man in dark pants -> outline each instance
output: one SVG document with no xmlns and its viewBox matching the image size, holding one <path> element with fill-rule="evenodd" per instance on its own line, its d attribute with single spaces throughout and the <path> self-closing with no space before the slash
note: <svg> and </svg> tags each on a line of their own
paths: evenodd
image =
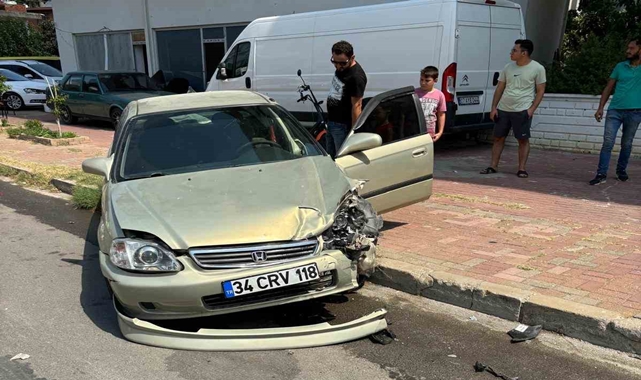
<svg viewBox="0 0 641 380">
<path fill-rule="evenodd" d="M 335 157 L 351 129 L 362 112 L 362 102 L 367 82 L 367 77 L 360 64 L 356 62 L 352 45 L 345 41 L 340 41 L 333 45 L 331 62 L 336 70 L 330 88 L 327 102 L 328 118 L 328 131 L 327 148 L 330 155 Z"/>
<path fill-rule="evenodd" d="M 517 40 L 511 52 L 511 58 L 513 62 L 506 65 L 500 75 L 498 85 L 494 95 L 490 117 L 495 123 L 491 166 L 481 171 L 481 174 L 491 174 L 496 173 L 507 136 L 511 128 L 519 144 L 519 168 L 517 174 L 520 178 L 527 178 L 526 165 L 530 149 L 529 141 L 531 121 L 535 111 L 540 104 L 544 96 L 546 80 L 546 73 L 543 66 L 530 58 L 534 48 L 532 41 L 528 40 Z"/>
<path fill-rule="evenodd" d="M 614 88 L 615 92 L 607 113 L 604 131 L 604 140 L 601 151 L 596 178 L 590 181 L 590 185 L 598 185 L 606 181 L 612 151 L 619 128 L 623 126 L 621 145 L 621 149 L 616 170 L 616 176 L 619 181 L 625 182 L 629 178 L 626 171 L 632 149 L 633 141 L 637 130 L 641 122 L 641 37 L 629 42 L 626 54 L 627 61 L 621 62 L 614 68 L 607 85 L 602 94 L 599 108 L 594 116 L 598 122 L 602 121 L 605 106 Z"/>
</svg>

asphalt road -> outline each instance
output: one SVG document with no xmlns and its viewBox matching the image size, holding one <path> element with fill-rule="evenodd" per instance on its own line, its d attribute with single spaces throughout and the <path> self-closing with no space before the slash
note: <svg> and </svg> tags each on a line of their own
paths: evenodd
<svg viewBox="0 0 641 380">
<path fill-rule="evenodd" d="M 96 214 L 75 210 L 64 200 L 48 197 L 0 181 L 0 380 L 47 379 L 69 380 L 80 379 L 301 379 L 494 379 L 489 373 L 474 373 L 474 362 L 480 361 L 511 377 L 526 379 L 641 379 L 641 360 L 546 332 L 528 343 L 511 344 L 506 333 L 516 324 L 466 310 L 407 295 L 369 284 L 357 294 L 301 305 L 296 310 L 302 319 L 333 318 L 338 322 L 364 315 L 382 306 L 388 308 L 391 327 L 398 340 L 385 346 L 364 340 L 336 346 L 286 351 L 229 353 L 177 351 L 144 346 L 128 342 L 120 334 L 108 295 L 99 270 L 95 242 Z M 27 360 L 8 360 L 18 353 L 31 355 Z M 274 310 L 272 317 L 282 310 Z"/>
</svg>

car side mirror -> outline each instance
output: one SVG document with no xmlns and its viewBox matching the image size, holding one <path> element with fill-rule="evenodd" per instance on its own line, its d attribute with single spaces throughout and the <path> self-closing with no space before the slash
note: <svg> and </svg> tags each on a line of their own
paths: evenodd
<svg viewBox="0 0 641 380">
<path fill-rule="evenodd" d="M 371 149 L 376 148 L 382 145 L 382 139 L 380 135 L 372 133 L 357 133 L 351 135 L 345 142 L 337 155 L 337 157 L 347 156 L 346 155 Z"/>
<path fill-rule="evenodd" d="M 34 78 L 32 74 L 25 74 L 24 77 L 29 79 L 33 79 Z"/>
<path fill-rule="evenodd" d="M 111 160 L 105 157 L 97 157 L 95 158 L 88 159 L 82 162 L 82 168 L 85 173 L 97 175 L 102 177 L 107 178 L 109 174 L 109 167 L 111 163 Z"/>
<path fill-rule="evenodd" d="M 93 86 L 89 86 L 88 89 L 91 92 L 98 93 L 101 91 L 97 88 L 99 87 Z"/>
</svg>

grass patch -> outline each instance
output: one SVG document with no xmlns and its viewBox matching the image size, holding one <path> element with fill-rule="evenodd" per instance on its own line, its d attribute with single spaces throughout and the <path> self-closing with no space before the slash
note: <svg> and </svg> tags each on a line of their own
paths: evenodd
<svg viewBox="0 0 641 380">
<path fill-rule="evenodd" d="M 452 194 L 434 193 L 433 197 L 437 198 L 441 198 L 464 202 L 469 203 L 479 203 L 498 206 L 503 207 L 509 209 L 522 209 L 520 210 L 530 209 L 530 207 L 526 205 L 518 203 L 502 202 L 493 201 L 489 199 L 477 197 Z"/>
<path fill-rule="evenodd" d="M 58 191 L 50 182 L 54 178 L 73 181 L 77 184 L 76 191 L 81 191 L 77 196 L 74 191 L 73 198 L 73 203 L 78 207 L 92 209 L 98 205 L 101 197 L 101 189 L 104 182 L 103 177 L 85 173 L 78 169 L 57 165 L 47 165 L 20 161 L 4 156 L 0 156 L 0 176 L 10 177 L 23 186 L 51 191 Z M 30 172 L 30 174 L 10 168 L 1 164 L 7 165 L 24 169 Z"/>
<path fill-rule="evenodd" d="M 72 196 L 72 201 L 74 205 L 78 208 L 83 209 L 92 209 L 96 208 L 99 204 L 101 199 L 101 192 L 99 189 L 81 186 L 75 186 Z"/>
<path fill-rule="evenodd" d="M 0 124 L 1 124 L 0 126 L 3 127 L 8 127 L 9 125 L 8 119 L 3 119 L 5 118 L 1 119 Z"/>
<path fill-rule="evenodd" d="M 63 132 L 61 137 L 57 132 L 44 127 L 40 121 L 36 120 L 27 120 L 22 127 L 12 128 L 7 129 L 6 131 L 10 138 L 15 138 L 21 135 L 29 136 L 34 137 L 40 137 L 53 139 L 66 138 L 73 138 L 77 137 L 77 134 L 70 132 Z"/>
<path fill-rule="evenodd" d="M 524 271 L 532 271 L 537 269 L 529 266 L 523 265 L 518 265 L 517 268 Z"/>
</svg>

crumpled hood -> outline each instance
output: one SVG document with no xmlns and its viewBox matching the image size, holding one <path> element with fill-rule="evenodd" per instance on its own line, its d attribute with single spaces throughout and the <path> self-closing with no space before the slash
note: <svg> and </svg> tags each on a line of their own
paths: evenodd
<svg viewBox="0 0 641 380">
<path fill-rule="evenodd" d="M 129 181 L 110 186 L 110 197 L 117 222 L 122 229 L 147 232 L 157 236 L 173 249 L 184 249 L 196 247 L 296 240 L 317 235 L 326 229 L 332 221 L 338 204 L 351 187 L 350 181 L 330 158 L 321 156 L 304 158 L 277 163 L 223 169 Z"/>
</svg>

